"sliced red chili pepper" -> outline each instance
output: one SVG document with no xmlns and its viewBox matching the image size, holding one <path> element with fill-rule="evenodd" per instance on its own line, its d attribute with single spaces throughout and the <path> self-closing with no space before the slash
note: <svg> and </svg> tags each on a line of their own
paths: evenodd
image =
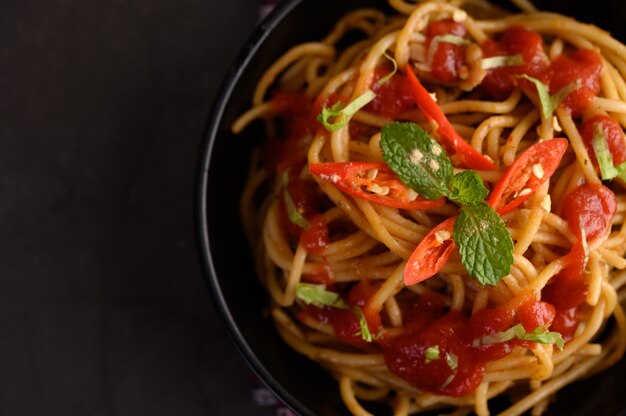
<svg viewBox="0 0 626 416">
<path fill-rule="evenodd" d="M 531 197 L 539 187 L 550 178 L 557 168 L 568 146 L 568 141 L 560 137 L 536 143 L 527 149 L 519 157 L 507 170 L 495 185 L 488 202 L 500 215 L 507 214 Z"/>
<path fill-rule="evenodd" d="M 457 247 L 452 237 L 454 226 L 457 216 L 447 219 L 434 228 L 422 239 L 408 260 L 404 273 L 404 279 L 405 285 L 410 285 L 418 283 L 431 277 L 441 270 L 455 251 Z"/>
<path fill-rule="evenodd" d="M 437 130 L 441 144 L 446 148 L 447 152 L 458 156 L 465 167 L 477 170 L 496 170 L 497 168 L 494 163 L 468 144 L 454 129 L 444 114 L 432 98 L 426 89 L 422 85 L 409 65 L 406 66 L 407 77 L 412 88 L 417 105 L 427 118 L 436 122 L 438 126 Z"/>
<path fill-rule="evenodd" d="M 445 204 L 445 199 L 429 200 L 418 195 L 414 197 L 414 191 L 398 179 L 397 175 L 385 164 L 366 162 L 345 162 L 331 163 L 311 163 L 309 167 L 311 173 L 336 186 L 343 191 L 355 197 L 373 202 L 381 205 L 410 210 L 421 210 L 439 207 Z"/>
</svg>

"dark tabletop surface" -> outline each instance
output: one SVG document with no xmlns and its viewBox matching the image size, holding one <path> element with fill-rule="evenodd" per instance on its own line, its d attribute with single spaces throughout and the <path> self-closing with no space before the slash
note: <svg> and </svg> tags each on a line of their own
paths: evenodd
<svg viewBox="0 0 626 416">
<path fill-rule="evenodd" d="M 0 344 L 0 415 L 224 415 L 275 414 L 253 403 L 251 391 L 255 381 L 234 348 L 210 303 L 202 278 L 196 246 L 193 213 L 196 170 L 204 125 L 213 97 L 236 51 L 251 31 L 257 17 L 257 1 L 253 0 L 7 0 L 0 2 Z"/>
</svg>

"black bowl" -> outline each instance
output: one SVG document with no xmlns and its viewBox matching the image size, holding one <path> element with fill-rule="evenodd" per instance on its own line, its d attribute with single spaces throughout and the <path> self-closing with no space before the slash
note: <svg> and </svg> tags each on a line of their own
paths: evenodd
<svg viewBox="0 0 626 416">
<path fill-rule="evenodd" d="M 255 124 L 236 137 L 230 131 L 231 123 L 249 107 L 254 86 L 264 70 L 288 48 L 298 43 L 322 38 L 341 15 L 354 8 L 372 6 L 388 11 L 385 0 L 292 0 L 280 4 L 259 26 L 245 45 L 231 69 L 216 100 L 206 131 L 199 177 L 197 210 L 201 256 L 204 260 L 205 274 L 215 304 L 219 309 L 237 347 L 251 367 L 278 397 L 300 414 L 332 416 L 348 414 L 339 396 L 336 382 L 315 364 L 291 350 L 280 339 L 267 313 L 268 296 L 259 283 L 253 266 L 254 262 L 239 218 L 239 200 L 246 178 L 251 152 L 260 142 L 262 131 Z M 622 360 L 618 365 L 598 375 L 570 386 L 560 392 L 549 410 L 548 415 L 601 416 L 626 415 L 626 360 Z M 626 3 L 604 0 L 589 2 L 568 2 L 556 0 L 535 2 L 543 9 L 558 11 L 605 28 L 623 40 L 626 33 L 622 21 L 626 16 Z"/>
</svg>

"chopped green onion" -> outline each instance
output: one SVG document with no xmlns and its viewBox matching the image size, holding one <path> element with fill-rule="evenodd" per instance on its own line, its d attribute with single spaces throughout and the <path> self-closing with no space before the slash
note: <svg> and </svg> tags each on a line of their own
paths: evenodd
<svg viewBox="0 0 626 416">
<path fill-rule="evenodd" d="M 325 306 L 329 306 L 342 309 L 348 309 L 349 307 L 343 300 L 338 293 L 327 291 L 324 284 L 317 285 L 306 283 L 299 283 L 296 287 L 296 297 L 307 304 L 311 304 L 318 307 Z"/>
<path fill-rule="evenodd" d="M 514 55 L 506 56 L 495 56 L 481 59 L 480 63 L 480 67 L 485 70 L 501 67 L 508 66 L 513 66 L 520 65 L 524 63 L 522 56 L 519 54 Z"/>
<path fill-rule="evenodd" d="M 359 319 L 360 329 L 355 335 L 361 335 L 362 339 L 369 343 L 378 338 L 380 334 L 372 335 L 369 329 L 367 321 L 362 311 L 359 307 L 354 307 L 353 310 Z"/>
<path fill-rule="evenodd" d="M 519 78 L 524 78 L 532 82 L 536 86 L 540 102 L 543 119 L 547 120 L 559 105 L 570 93 L 575 91 L 581 87 L 582 83 L 580 78 L 564 87 L 552 96 L 549 93 L 548 87 L 539 80 L 524 74 L 516 76 Z"/>
<path fill-rule="evenodd" d="M 393 70 L 388 74 L 384 77 L 379 80 L 378 83 L 380 85 L 384 84 L 396 74 L 398 70 L 398 66 L 397 61 L 386 52 L 382 53 L 386 58 L 392 62 L 393 66 Z"/>
<path fill-rule="evenodd" d="M 303 229 L 308 229 L 310 225 L 308 221 L 304 218 L 298 210 L 291 196 L 287 190 L 287 187 L 289 179 L 289 175 L 286 170 L 282 175 L 282 181 L 284 190 L 283 195 L 284 200 L 287 210 L 287 214 L 290 221 L 294 224 Z"/>
<path fill-rule="evenodd" d="M 318 120 L 328 131 L 333 132 L 338 130 L 344 127 L 352 116 L 376 97 L 376 95 L 370 88 L 347 105 L 348 106 L 343 107 L 343 103 L 339 102 L 334 105 L 330 108 L 323 107 L 321 112 L 318 116 Z"/>
<path fill-rule="evenodd" d="M 614 165 L 612 155 L 609 149 L 605 134 L 601 126 L 597 123 L 593 136 L 592 145 L 601 173 L 602 180 L 609 180 L 615 178 L 619 174 L 618 170 Z"/>
<path fill-rule="evenodd" d="M 439 347 L 440 346 L 436 345 L 428 348 L 425 352 L 425 363 L 427 364 L 431 362 L 432 361 L 437 360 L 440 358 L 440 354 Z"/>
<path fill-rule="evenodd" d="M 545 332 L 547 326 L 539 326 L 531 333 L 527 333 L 521 323 L 520 323 L 507 330 L 475 339 L 474 340 L 472 345 L 475 347 L 492 344 L 506 342 L 516 338 L 521 340 L 532 341 L 543 344 L 554 344 L 561 350 L 563 349 L 564 343 L 561 333 L 555 332 Z"/>
</svg>

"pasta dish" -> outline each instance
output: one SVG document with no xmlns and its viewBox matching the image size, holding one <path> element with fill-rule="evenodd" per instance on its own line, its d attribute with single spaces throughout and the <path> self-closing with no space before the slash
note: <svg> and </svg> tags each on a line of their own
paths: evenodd
<svg viewBox="0 0 626 416">
<path fill-rule="evenodd" d="M 618 362 L 626 349 L 626 318 L 621 304 L 626 296 L 626 138 L 626 47 L 601 29 L 558 14 L 538 11 L 525 0 L 511 0 L 520 12 L 513 13 L 480 0 L 417 1 L 389 0 L 393 16 L 374 9 L 357 9 L 343 16 L 323 39 L 294 46 L 268 68 L 256 86 L 250 107 L 231 127 L 236 134 L 253 122 L 265 125 L 266 144 L 255 153 L 241 204 L 243 220 L 256 254 L 258 272 L 270 296 L 270 314 L 281 337 L 290 347 L 324 367 L 336 380 L 344 404 L 353 415 L 369 415 L 368 402 L 385 402 L 395 416 L 434 410 L 451 415 L 489 415 L 491 398 L 508 395 L 511 404 L 500 415 L 543 414 L 560 388 Z"/>
</svg>

